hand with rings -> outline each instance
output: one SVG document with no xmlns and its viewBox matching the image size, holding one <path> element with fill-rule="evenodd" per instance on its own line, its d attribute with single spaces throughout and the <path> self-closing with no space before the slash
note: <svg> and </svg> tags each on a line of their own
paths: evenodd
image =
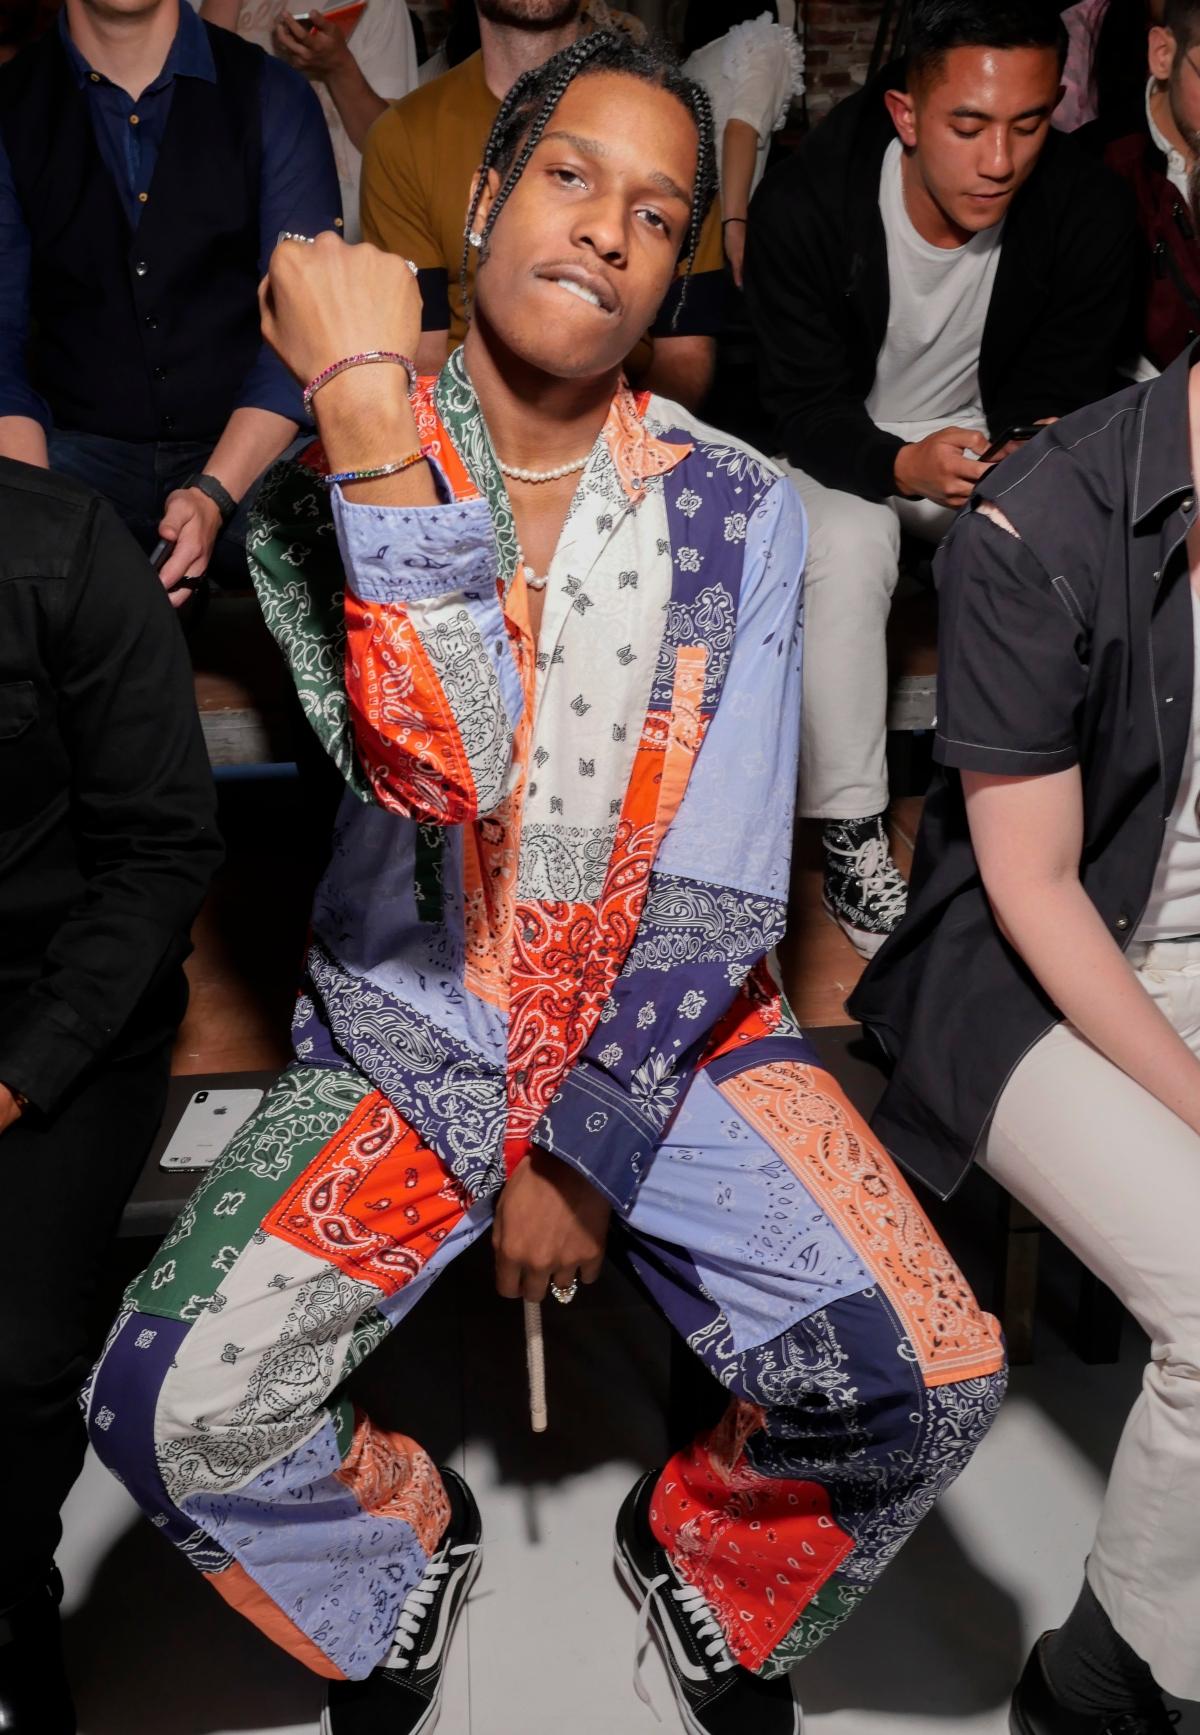
<svg viewBox="0 0 1200 1735">
<path fill-rule="evenodd" d="M 493 1234 L 497 1290 L 503 1297 L 540 1303 L 549 1293 L 564 1306 L 575 1297 L 579 1283 L 594 1283 L 602 1270 L 611 1206 L 586 1177 L 555 1156 L 535 1147 L 510 1177 L 498 1199 Z"/>
<path fill-rule="evenodd" d="M 331 230 L 310 238 L 285 230 L 273 252 L 259 294 L 264 337 L 303 386 L 343 359 L 373 352 L 394 352 L 413 357 L 421 337 L 422 298 L 412 263 L 366 243 L 349 245 Z M 373 369 L 369 387 L 357 379 L 345 388 L 352 395 L 370 390 L 383 405 L 394 386 L 405 400 L 408 386 L 402 369 L 395 369 L 396 380 L 385 377 L 385 370 Z"/>
</svg>

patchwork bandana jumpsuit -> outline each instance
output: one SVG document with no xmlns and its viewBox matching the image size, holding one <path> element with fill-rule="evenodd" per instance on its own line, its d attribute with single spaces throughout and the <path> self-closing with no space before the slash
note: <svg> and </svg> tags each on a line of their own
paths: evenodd
<svg viewBox="0 0 1200 1735">
<path fill-rule="evenodd" d="M 1003 1396 L 1003 1347 L 909 1190 L 796 1028 L 763 962 L 783 932 L 800 711 L 802 507 L 772 466 L 657 400 L 619 394 L 582 479 L 554 559 L 536 648 L 507 500 L 459 352 L 415 400 L 444 503 L 420 510 L 353 505 L 322 487 L 319 449 L 269 478 L 252 547 L 261 598 L 310 718 L 350 784 L 320 893 L 294 1031 L 296 1060 L 191 1199 L 119 1314 L 88 1395 L 91 1440 L 150 1516 L 235 1607 L 323 1676 L 361 1678 L 387 1654 L 402 1604 L 441 1538 L 448 1510 L 437 1470 L 418 1444 L 355 1413 L 341 1386 L 452 1260 L 489 1227 L 498 1189 L 533 1142 L 585 1173 L 614 1206 L 613 1225 L 651 1296 L 730 1394 L 726 1420 L 663 1469 L 651 1521 L 684 1577 L 702 1588 L 738 1660 L 769 1675 L 785 1671 L 845 1618 L 974 1450 Z"/>
</svg>

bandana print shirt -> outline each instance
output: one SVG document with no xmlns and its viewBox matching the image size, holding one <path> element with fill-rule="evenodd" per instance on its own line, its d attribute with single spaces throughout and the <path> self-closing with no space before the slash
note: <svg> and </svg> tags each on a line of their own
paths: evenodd
<svg viewBox="0 0 1200 1735">
<path fill-rule="evenodd" d="M 294 1029 L 296 1054 L 308 1063 L 352 1064 L 390 1099 L 471 1196 L 493 1193 L 534 1142 L 585 1172 L 619 1210 L 627 1212 L 695 1067 L 782 1027 L 788 1017 L 763 962 L 783 931 L 799 733 L 804 515 L 792 487 L 760 456 L 696 423 L 675 405 L 620 389 L 583 473 L 550 569 L 540 636 L 535 648 L 509 502 L 460 352 L 413 396 L 421 437 L 444 503 L 417 509 L 352 504 L 324 488 L 320 448 L 274 470 L 262 488 L 250 549 L 264 614 L 290 662 L 306 714 L 350 784 L 313 914 L 313 934 Z"/>
</svg>

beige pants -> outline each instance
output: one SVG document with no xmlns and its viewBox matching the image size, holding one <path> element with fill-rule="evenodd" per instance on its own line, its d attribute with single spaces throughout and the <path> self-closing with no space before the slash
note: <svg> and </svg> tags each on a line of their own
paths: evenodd
<svg viewBox="0 0 1200 1735">
<path fill-rule="evenodd" d="M 806 818 L 861 819 L 881 812 L 889 805 L 886 766 L 886 717 L 888 690 L 886 628 L 898 577 L 901 528 L 936 544 L 947 531 L 955 513 L 930 501 L 894 499 L 877 503 L 825 486 L 783 463 L 805 506 L 808 523 L 808 547 L 805 572 L 805 614 L 802 745 L 798 812 Z"/>
<path fill-rule="evenodd" d="M 1061 1238 L 1122 1300 L 1150 1338 L 1151 1354 L 1142 1390 L 1126 1424 L 1113 1467 L 1087 1574 L 1115 1628 L 1151 1668 L 1160 1685 L 1177 1697 L 1200 1701 L 1200 1136 L 1098 1053 L 1071 1027 L 1063 1024 L 1043 1038 L 1018 1065 L 1000 1099 L 983 1158 L 987 1170 Z M 1141 981 L 1195 1054 L 1200 1055 L 1200 940 L 1130 947 L 1129 956 Z"/>
</svg>

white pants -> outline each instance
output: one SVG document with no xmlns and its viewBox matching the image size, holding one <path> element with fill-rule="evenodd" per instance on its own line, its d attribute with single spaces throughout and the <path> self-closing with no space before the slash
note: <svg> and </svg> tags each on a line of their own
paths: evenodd
<svg viewBox="0 0 1200 1735">
<path fill-rule="evenodd" d="M 808 519 L 808 552 L 806 561 L 803 724 L 798 813 L 804 817 L 826 819 L 864 818 L 884 811 L 888 804 L 886 765 L 886 718 L 888 691 L 886 627 L 898 576 L 901 527 L 935 544 L 945 533 L 955 513 L 926 500 L 892 499 L 878 504 L 825 486 L 784 463 L 783 467 L 802 497 Z"/>
<path fill-rule="evenodd" d="M 1059 1236 L 1121 1299 L 1151 1339 L 1151 1360 L 1119 1445 L 1087 1571 L 1093 1589 L 1117 1630 L 1152 1670 L 1160 1685 L 1181 1699 L 1200 1700 L 1200 1136 L 1088 1044 L 1072 1027 L 1063 1024 L 1043 1038 L 1017 1066 L 999 1101 L 983 1158 L 988 1171 Z M 1200 940 L 1132 946 L 1129 955 L 1142 983 L 1195 1054 L 1200 1055 Z"/>
</svg>

